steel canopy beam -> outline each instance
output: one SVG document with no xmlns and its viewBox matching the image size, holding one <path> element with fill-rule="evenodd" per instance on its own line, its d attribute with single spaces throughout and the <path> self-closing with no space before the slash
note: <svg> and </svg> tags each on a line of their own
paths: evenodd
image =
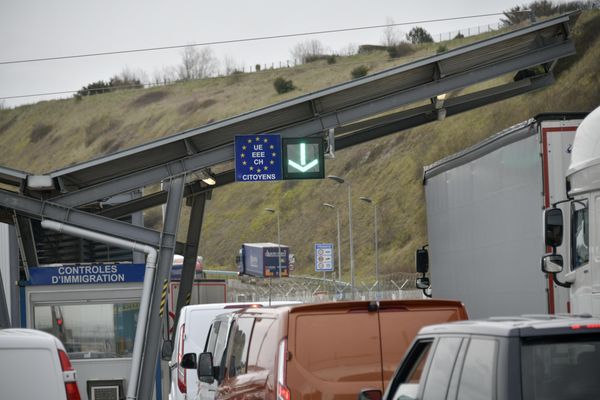
<svg viewBox="0 0 600 400">
<path fill-rule="evenodd" d="M 167 197 L 167 192 L 163 190 L 147 195 L 143 197 L 105 209 L 96 214 L 111 218 L 118 218 L 130 214 L 134 212 L 143 210 L 166 203 Z M 233 171 L 227 171 L 216 175 L 215 179 L 217 183 L 211 186 L 196 181 L 186 184 L 184 191 L 184 197 L 188 197 L 207 192 L 224 185 L 235 181 L 235 176 Z"/>
<path fill-rule="evenodd" d="M 485 81 L 505 74 L 534 66 L 575 53 L 574 43 L 567 41 L 520 57 L 486 65 L 476 69 L 442 78 L 438 80 L 358 105 L 324 115 L 317 115 L 311 120 L 276 130 L 284 137 L 303 137 L 318 134 L 329 128 L 334 128 L 419 101 Z M 234 156 L 234 146 L 232 141 L 227 145 L 139 171 L 92 186 L 71 192 L 51 199 L 56 203 L 71 207 L 75 207 L 161 181 L 178 174 L 194 171 L 232 160 Z"/>
<path fill-rule="evenodd" d="M 11 209 L 22 215 L 40 219 L 49 219 L 70 224 L 82 228 L 98 232 L 107 233 L 126 239 L 132 240 L 158 248 L 161 244 L 161 233 L 148 228 L 137 226 L 124 222 L 92 214 L 73 208 L 68 207 L 48 201 L 43 201 L 31 198 L 12 192 L 7 191 L 0 189 L 0 206 Z M 171 243 L 165 243 L 177 248 L 178 251 L 184 249 L 175 242 Z"/>
<path fill-rule="evenodd" d="M 342 149 L 384 136 L 422 125 L 437 120 L 437 111 L 433 105 L 425 105 L 382 117 L 349 125 L 338 130 L 342 134 L 336 138 L 336 149 Z M 457 114 L 512 97 L 548 86 L 554 82 L 553 74 L 545 74 L 538 77 L 534 77 L 488 89 L 444 100 L 444 108 L 446 112 L 446 117 Z"/>
</svg>

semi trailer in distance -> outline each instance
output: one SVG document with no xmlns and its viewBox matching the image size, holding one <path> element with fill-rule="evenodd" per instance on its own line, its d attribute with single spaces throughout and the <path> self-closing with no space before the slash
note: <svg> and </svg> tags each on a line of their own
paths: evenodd
<svg viewBox="0 0 600 400">
<path fill-rule="evenodd" d="M 248 275 L 256 277 L 272 278 L 273 277 L 289 277 L 290 251 L 288 246 L 272 243 L 243 243 L 239 251 L 239 255 L 236 258 L 239 275 Z"/>
</svg>

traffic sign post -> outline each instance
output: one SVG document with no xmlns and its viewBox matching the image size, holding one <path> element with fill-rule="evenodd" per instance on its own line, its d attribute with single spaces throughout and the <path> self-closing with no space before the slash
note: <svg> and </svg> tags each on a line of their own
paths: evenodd
<svg viewBox="0 0 600 400">
<path fill-rule="evenodd" d="M 260 135 L 239 135 L 235 137 L 235 176 L 236 181 L 246 182 L 267 181 L 276 181 L 282 179 L 281 162 L 282 158 L 281 151 L 281 139 L 280 135 L 274 134 L 262 134 Z"/>
<path fill-rule="evenodd" d="M 282 161 L 283 175 L 283 180 L 300 179 L 324 179 L 324 143 L 322 138 L 318 137 L 313 137 L 309 138 L 282 138 L 282 151 L 283 157 Z"/>
<path fill-rule="evenodd" d="M 333 244 L 329 243 L 315 243 L 315 272 L 329 272 L 334 271 L 333 246 Z"/>
</svg>

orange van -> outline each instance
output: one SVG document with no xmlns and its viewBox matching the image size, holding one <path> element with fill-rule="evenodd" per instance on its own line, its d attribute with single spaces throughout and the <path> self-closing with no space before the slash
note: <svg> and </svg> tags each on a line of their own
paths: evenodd
<svg viewBox="0 0 600 400">
<path fill-rule="evenodd" d="M 214 359 L 209 343 L 220 342 L 218 337 L 208 338 L 206 350 L 196 359 L 195 354 L 188 354 L 188 367 L 197 367 L 199 381 L 217 385 L 214 399 L 261 399 L 284 400 L 317 399 L 356 399 L 357 393 L 364 387 L 385 389 L 402 357 L 421 327 L 432 324 L 467 319 L 467 314 L 463 304 L 457 301 L 439 300 L 401 300 L 373 302 L 365 301 L 335 302 L 268 308 L 246 309 L 235 313 L 228 332 L 219 332 L 227 338 L 226 348 L 219 359 Z"/>
</svg>

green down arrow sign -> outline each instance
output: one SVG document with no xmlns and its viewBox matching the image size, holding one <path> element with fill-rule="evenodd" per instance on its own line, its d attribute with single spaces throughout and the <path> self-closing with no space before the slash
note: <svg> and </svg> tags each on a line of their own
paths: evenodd
<svg viewBox="0 0 600 400">
<path fill-rule="evenodd" d="M 283 179 L 320 179 L 324 178 L 324 161 L 323 138 L 282 138 L 283 174 Z"/>
</svg>

